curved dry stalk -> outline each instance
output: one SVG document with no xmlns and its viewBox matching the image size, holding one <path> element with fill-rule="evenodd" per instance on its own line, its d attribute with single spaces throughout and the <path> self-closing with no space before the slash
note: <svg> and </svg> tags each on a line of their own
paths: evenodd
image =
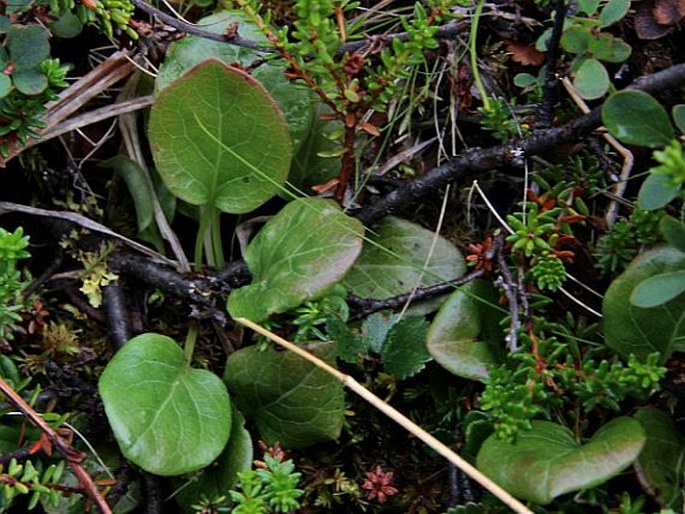
<svg viewBox="0 0 685 514">
<path fill-rule="evenodd" d="M 336 378 L 346 387 L 351 390 L 390 418 L 444 457 L 489 491 L 515 512 L 522 514 L 533 514 L 532 511 L 451 449 L 380 398 L 367 389 L 349 375 L 345 374 L 301 348 L 257 324 L 245 318 L 235 318 L 236 321 L 248 327 L 286 349 L 295 353 Z"/>
<path fill-rule="evenodd" d="M 65 460 L 78 480 L 84 493 L 92 500 L 102 514 L 111 514 L 111 509 L 90 476 L 80 464 L 85 458 L 85 454 L 77 450 L 66 440 L 44 421 L 42 417 L 33 409 L 28 404 L 19 394 L 2 379 L 0 377 L 0 392 L 5 395 L 9 402 L 17 408 L 28 418 L 31 423 L 42 431 L 53 446 L 58 450 Z"/>
</svg>

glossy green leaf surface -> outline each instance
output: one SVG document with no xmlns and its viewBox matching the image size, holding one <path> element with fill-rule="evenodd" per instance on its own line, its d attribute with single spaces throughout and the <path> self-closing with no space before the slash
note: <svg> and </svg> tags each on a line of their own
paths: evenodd
<svg viewBox="0 0 685 514">
<path fill-rule="evenodd" d="M 685 297 L 680 296 L 660 306 L 651 308 L 640 308 L 630 303 L 631 294 L 638 284 L 651 277 L 665 273 L 685 270 L 685 254 L 673 248 L 665 247 L 645 251 L 636 258 L 623 273 L 612 282 L 604 297 L 603 308 L 605 339 L 606 345 L 624 357 L 628 357 L 631 353 L 644 360 L 651 352 L 660 351 L 663 362 L 676 350 L 685 348 Z"/>
<path fill-rule="evenodd" d="M 651 173 L 643 183 L 640 189 L 638 197 L 638 203 L 641 208 L 648 210 L 660 209 L 668 204 L 675 198 L 681 188 L 673 184 L 669 176 L 662 174 L 657 174 Z"/>
<path fill-rule="evenodd" d="M 411 292 L 414 287 L 422 287 L 457 278 L 465 272 L 465 262 L 461 254 L 453 245 L 440 236 L 426 269 L 430 273 L 422 273 L 426 259 L 429 254 L 434 234 L 418 225 L 396 217 L 385 217 L 368 237 L 394 254 L 390 254 L 377 246 L 366 243 L 359 258 L 344 279 L 343 284 L 357 296 L 378 299 L 382 299 Z M 426 313 L 438 307 L 439 303 L 430 303 L 427 307 L 412 310 L 412 314 Z"/>
<path fill-rule="evenodd" d="M 609 97 L 602 107 L 602 119 L 604 125 L 614 137 L 627 144 L 639 145 L 653 148 L 663 146 L 669 143 L 674 138 L 674 132 L 667 113 L 663 106 L 650 95 L 644 92 L 635 90 L 623 90 Z"/>
<path fill-rule="evenodd" d="M 344 396 L 342 384 L 322 370 L 293 353 L 278 351 L 270 346 L 265 349 L 253 346 L 234 352 L 228 359 L 224 378 L 239 409 L 249 418 L 253 418 L 262 438 L 268 443 L 279 441 L 284 448 L 301 448 L 323 441 L 338 438 L 344 419 Z M 318 346 L 326 351 L 314 351 L 318 356 L 331 355 L 331 346 Z"/>
<path fill-rule="evenodd" d="M 396 323 L 389 331 L 381 352 L 381 357 L 385 370 L 401 380 L 411 377 L 422 370 L 427 362 L 433 359 L 426 349 L 426 339 L 428 324 L 423 317 L 406 317 Z"/>
<path fill-rule="evenodd" d="M 584 53 L 587 49 L 590 43 L 590 39 L 592 38 L 591 33 L 587 30 L 577 27 L 572 27 L 563 32 L 560 42 L 562 48 L 568 52 L 577 54 Z"/>
<path fill-rule="evenodd" d="M 163 476 L 178 475 L 199 469 L 211 463 L 224 450 L 231 428 L 231 406 L 227 390 L 220 378 L 208 371 L 192 368 L 186 363 L 182 350 L 170 337 L 149 333 L 132 338 L 109 362 L 99 381 L 99 389 L 108 419 L 121 450 L 125 457 L 148 472 Z"/>
<path fill-rule="evenodd" d="M 9 94 L 11 90 L 12 86 L 12 81 L 10 77 L 4 74 L 0 74 L 0 98 L 3 98 Z"/>
<path fill-rule="evenodd" d="M 162 92 L 157 98 L 150 114 L 149 135 L 157 168 L 166 185 L 176 196 L 193 205 L 212 205 L 225 212 L 242 213 L 255 209 L 277 193 L 285 182 L 290 165 L 292 150 L 286 122 L 277 104 L 257 81 L 245 73 L 215 60 L 208 60 L 198 65 Z"/>
<path fill-rule="evenodd" d="M 218 59 L 228 65 L 238 63 L 246 68 L 265 55 L 261 52 L 200 37 L 189 35 L 169 45 L 169 49 L 155 82 L 155 90 L 159 93 L 171 83 L 193 67 L 210 58 Z M 312 96 L 307 89 L 290 82 L 284 75 L 285 67 L 283 63 L 276 60 L 256 67 L 250 75 L 259 81 L 278 103 L 286 118 L 294 150 L 297 151 L 310 133 L 310 127 L 314 120 L 314 110 L 312 106 Z M 247 14 L 237 11 L 225 10 L 198 20 L 198 25 L 209 32 L 221 34 L 234 24 L 239 24 L 239 36 L 266 46 L 268 42 L 265 36 L 255 25 L 253 21 Z"/>
<path fill-rule="evenodd" d="M 684 483 L 683 478 L 685 458 L 685 438 L 678 430 L 671 416 L 664 412 L 653 407 L 642 407 L 633 416 L 642 423 L 646 434 L 646 443 L 635 464 L 636 473 L 644 489 L 659 502 L 662 507 L 673 509 L 678 512 L 682 512 L 683 504 L 683 491 Z"/>
<path fill-rule="evenodd" d="M 212 465 L 202 470 L 188 485 L 187 480 L 178 480 L 177 485 L 179 492 L 175 500 L 190 512 L 192 504 L 198 504 L 203 498 L 216 498 L 223 495 L 237 483 L 237 473 L 251 468 L 254 456 L 252 440 L 249 432 L 245 427 L 245 417 L 234 407 L 232 411 L 232 420 L 231 431 L 228 443 L 221 454 Z"/>
<path fill-rule="evenodd" d="M 651 277 L 639 283 L 633 290 L 630 299 L 630 303 L 638 307 L 649 308 L 659 306 L 675 298 L 685 291 L 685 269 L 680 271 L 670 272 L 659 274 Z"/>
<path fill-rule="evenodd" d="M 571 431 L 564 427 L 547 421 L 534 421 L 532 430 L 520 433 L 514 444 L 504 442 L 495 435 L 490 436 L 482 445 L 477 458 L 477 468 L 516 497 L 542 504 L 547 504 L 560 495 L 596 486 L 615 476 L 633 463 L 645 444 L 644 430 L 639 422 L 632 418 L 622 417 L 613 420 L 600 428 L 587 443 L 580 445 L 576 442 Z"/>
<path fill-rule="evenodd" d="M 503 338 L 499 323 L 504 314 L 488 303 L 496 305 L 497 295 L 492 285 L 482 280 L 474 280 L 453 293 L 440 309 L 432 322 L 427 335 L 427 349 L 438 363 L 453 374 L 469 379 L 485 381 L 488 377 L 489 367 L 498 363 L 499 343 Z M 480 301 L 476 298 L 482 298 L 485 302 Z"/>
<path fill-rule="evenodd" d="M 576 72 L 573 83 L 579 94 L 586 100 L 592 100 L 600 98 L 608 91 L 610 83 L 608 73 L 603 64 L 594 58 L 589 58 L 584 60 Z"/>
<path fill-rule="evenodd" d="M 228 310 L 232 317 L 245 317 L 257 322 L 264 320 L 271 314 L 284 312 L 324 293 L 341 279 L 357 258 L 362 247 L 363 226 L 359 221 L 344 214 L 336 204 L 329 200 L 308 198 L 293 201 L 287 205 L 262 228 L 246 250 L 245 259 L 253 276 L 252 284 L 232 291 L 228 301 Z"/>
</svg>

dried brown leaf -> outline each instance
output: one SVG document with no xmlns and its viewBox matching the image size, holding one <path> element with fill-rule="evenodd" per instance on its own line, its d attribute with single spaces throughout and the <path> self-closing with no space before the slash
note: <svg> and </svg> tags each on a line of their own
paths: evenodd
<svg viewBox="0 0 685 514">
<path fill-rule="evenodd" d="M 507 48 L 512 57 L 512 60 L 525 66 L 537 66 L 542 64 L 545 59 L 545 54 L 539 51 L 533 46 L 511 41 L 507 43 Z"/>
<path fill-rule="evenodd" d="M 652 12 L 654 20 L 659 24 L 669 26 L 674 25 L 680 21 L 685 15 L 685 0 L 656 0 Z"/>
</svg>

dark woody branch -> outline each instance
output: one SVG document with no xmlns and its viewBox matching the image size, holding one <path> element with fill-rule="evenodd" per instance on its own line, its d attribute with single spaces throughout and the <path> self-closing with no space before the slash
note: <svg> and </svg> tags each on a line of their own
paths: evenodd
<svg viewBox="0 0 685 514">
<path fill-rule="evenodd" d="M 590 112 L 562 126 L 538 131 L 531 136 L 513 141 L 509 143 L 484 149 L 475 148 L 429 171 L 424 175 L 389 193 L 373 204 L 359 210 L 356 215 L 367 227 L 379 221 L 384 216 L 415 204 L 432 192 L 455 180 L 466 172 L 482 172 L 503 166 L 521 154 L 528 157 L 549 151 L 561 145 L 574 141 L 596 129 L 601 125 L 601 105 Z M 685 86 L 685 64 L 679 64 L 662 71 L 638 79 L 628 87 L 654 93 L 666 90 Z"/>
</svg>

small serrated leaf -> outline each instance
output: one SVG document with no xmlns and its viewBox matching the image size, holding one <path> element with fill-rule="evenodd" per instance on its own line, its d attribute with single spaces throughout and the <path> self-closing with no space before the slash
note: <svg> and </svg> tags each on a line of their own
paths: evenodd
<svg viewBox="0 0 685 514">
<path fill-rule="evenodd" d="M 344 396 L 342 384 L 336 379 L 299 356 L 289 352 L 281 352 L 270 346 L 262 351 L 257 345 L 236 351 L 228 358 L 224 378 L 238 407 L 246 416 L 254 419 L 261 436 L 268 443 L 280 442 L 285 448 L 301 448 L 323 441 L 337 438 L 342 428 L 344 417 Z M 309 350 L 321 357 L 331 356 L 331 345 L 319 344 L 317 350 Z"/>
<path fill-rule="evenodd" d="M 390 330 L 382 350 L 381 355 L 385 370 L 394 375 L 400 380 L 408 378 L 421 371 L 432 358 L 426 347 L 426 339 L 429 323 L 422 317 L 407 317 L 395 324 Z"/>
</svg>

